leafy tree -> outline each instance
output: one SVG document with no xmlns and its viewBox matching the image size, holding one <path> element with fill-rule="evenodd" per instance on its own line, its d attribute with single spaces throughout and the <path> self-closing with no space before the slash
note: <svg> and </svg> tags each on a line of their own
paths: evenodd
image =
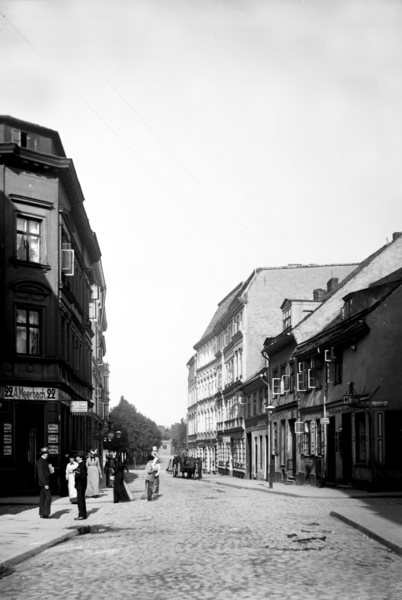
<svg viewBox="0 0 402 600">
<path fill-rule="evenodd" d="M 110 418 L 113 423 L 114 431 L 121 431 L 121 436 L 119 442 L 119 446 L 128 448 L 132 452 L 150 452 L 153 446 L 159 447 L 162 439 L 162 435 L 155 422 L 138 412 L 134 405 L 131 404 L 121 395 L 120 403 L 110 411 Z"/>
<path fill-rule="evenodd" d="M 183 452 L 182 451 L 187 449 L 187 427 L 186 423 L 182 417 L 181 422 L 173 424 L 170 428 L 170 438 L 172 439 L 175 453 Z"/>
<path fill-rule="evenodd" d="M 165 440 L 170 439 L 171 434 L 170 430 L 171 429 L 161 425 L 159 425 L 157 426 L 160 431 L 162 436 L 162 440 Z"/>
</svg>

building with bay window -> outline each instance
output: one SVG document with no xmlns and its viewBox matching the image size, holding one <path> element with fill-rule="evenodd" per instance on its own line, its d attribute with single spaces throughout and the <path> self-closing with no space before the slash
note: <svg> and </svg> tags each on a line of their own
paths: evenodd
<svg viewBox="0 0 402 600">
<path fill-rule="evenodd" d="M 56 131 L 3 115 L 0 119 L 0 360 L 0 474 L 4 491 L 25 492 L 36 489 L 35 464 L 40 446 L 49 446 L 51 462 L 57 471 L 51 483 L 56 491 L 63 487 L 65 452 L 102 447 L 104 420 L 107 415 L 109 370 L 103 359 L 106 351 L 104 334 L 107 327 L 105 304 L 106 285 L 102 269 L 100 248 L 95 234 L 92 230 L 84 206 L 84 197 L 72 160 L 66 157 L 59 135 Z"/>
</svg>

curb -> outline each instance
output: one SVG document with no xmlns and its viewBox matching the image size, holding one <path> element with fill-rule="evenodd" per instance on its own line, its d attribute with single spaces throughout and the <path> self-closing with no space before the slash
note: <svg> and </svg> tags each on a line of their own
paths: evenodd
<svg viewBox="0 0 402 600">
<path fill-rule="evenodd" d="M 241 486 L 233 484 L 226 483 L 224 482 L 219 481 L 215 482 L 212 482 L 216 484 L 227 487 L 243 490 L 249 490 L 261 492 L 271 494 L 273 494 L 285 496 L 289 496 L 294 498 L 298 498 L 302 497 L 296 494 L 295 494 L 267 489 L 248 486 Z"/>
<path fill-rule="evenodd" d="M 373 532 L 362 525 L 343 515 L 335 511 L 331 511 L 329 515 L 340 520 L 354 528 L 360 531 L 369 537 L 385 546 L 396 554 L 402 557 L 402 547 L 396 544 Z"/>
<path fill-rule="evenodd" d="M 20 563 L 38 554 L 51 547 L 68 540 L 71 539 L 79 534 L 78 528 L 75 530 L 64 534 L 58 537 L 37 545 L 36 547 L 10 559 L 0 563 L 0 574 L 11 567 Z"/>
</svg>

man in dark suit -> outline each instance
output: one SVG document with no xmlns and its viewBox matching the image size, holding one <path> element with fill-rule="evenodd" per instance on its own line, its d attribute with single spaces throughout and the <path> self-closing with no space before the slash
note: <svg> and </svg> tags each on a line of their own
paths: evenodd
<svg viewBox="0 0 402 600">
<path fill-rule="evenodd" d="M 49 452 L 47 447 L 45 447 L 40 449 L 40 457 L 36 464 L 38 481 L 40 488 L 39 511 L 40 518 L 50 518 L 51 502 L 51 494 L 49 482 L 51 473 L 47 460 Z"/>
<path fill-rule="evenodd" d="M 75 487 L 77 490 L 78 518 L 74 520 L 83 520 L 87 519 L 86 504 L 85 497 L 85 493 L 87 485 L 87 469 L 86 465 L 84 461 L 84 452 L 78 452 L 76 458 L 76 462 L 78 463 L 78 467 L 75 471 Z"/>
</svg>

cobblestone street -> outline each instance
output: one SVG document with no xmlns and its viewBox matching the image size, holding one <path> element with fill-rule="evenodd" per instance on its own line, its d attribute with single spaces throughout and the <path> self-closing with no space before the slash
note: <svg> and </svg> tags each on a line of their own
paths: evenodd
<svg viewBox="0 0 402 600">
<path fill-rule="evenodd" d="M 251 598 L 310 599 L 399 600 L 402 596 L 402 559 L 387 549 L 329 515 L 330 511 L 345 503 L 349 506 L 361 506 L 364 501 L 356 499 L 334 500 L 289 497 L 221 486 L 218 478 L 208 481 L 174 479 L 163 471 L 161 481 L 161 496 L 155 501 L 139 500 L 143 489 L 143 473 L 131 485 L 135 501 L 126 504 L 112 505 L 102 510 L 102 520 L 91 526 L 92 534 L 78 536 L 18 565 L 0 580 L 0 596 L 3 600 L 64 598 L 81 600 L 126 598 L 166 600 Z M 371 505 L 402 505 L 402 499 L 369 499 Z M 75 526 L 72 510 L 71 527 Z"/>
</svg>

